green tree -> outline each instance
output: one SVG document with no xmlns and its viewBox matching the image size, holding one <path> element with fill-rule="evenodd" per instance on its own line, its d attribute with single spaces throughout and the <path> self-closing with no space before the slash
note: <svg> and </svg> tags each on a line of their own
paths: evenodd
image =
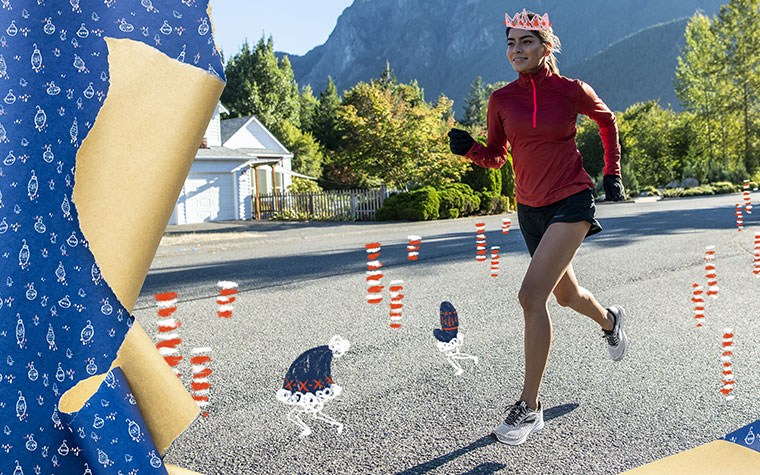
<svg viewBox="0 0 760 475">
<path fill-rule="evenodd" d="M 322 173 L 322 163 L 324 159 L 323 155 L 317 142 L 311 134 L 307 132 L 303 132 L 288 121 L 280 123 L 279 130 L 279 138 L 282 144 L 294 155 L 291 163 L 293 171 L 316 178 L 320 177 Z"/>
<path fill-rule="evenodd" d="M 310 85 L 306 85 L 299 96 L 299 120 L 301 131 L 312 131 L 313 129 L 314 119 L 318 103 L 317 99 L 313 96 L 313 92 Z"/>
<path fill-rule="evenodd" d="M 266 42 L 261 38 L 252 51 L 246 41 L 243 45 L 241 51 L 230 59 L 225 68 L 227 84 L 222 94 L 221 100 L 230 111 L 230 117 L 253 115 L 266 127 L 277 134 L 280 124 L 287 120 L 296 126 L 300 125 L 298 89 L 288 57 L 278 60 L 274 53 L 273 40 L 271 36 Z"/>
<path fill-rule="evenodd" d="M 488 96 L 486 96 L 486 89 L 482 82 L 482 77 L 478 76 L 472 83 L 468 97 L 464 99 L 465 106 L 464 110 L 465 116 L 461 123 L 468 128 L 473 128 L 482 129 L 486 128 L 487 118 L 486 120 L 488 101 Z"/>
<path fill-rule="evenodd" d="M 340 135 L 337 129 L 338 113 L 341 104 L 341 100 L 337 93 L 337 89 L 331 77 L 328 77 L 328 83 L 326 88 L 320 95 L 315 109 L 311 128 L 307 128 L 325 149 L 330 150 L 334 150 L 338 148 L 340 141 Z"/>
<path fill-rule="evenodd" d="M 383 182 L 392 187 L 403 188 L 430 185 L 437 186 L 457 180 L 464 170 L 469 160 L 449 153 L 447 134 L 454 121 L 443 119 L 451 115 L 452 101 L 442 96 L 432 105 L 425 102 L 422 97 L 423 91 L 415 82 L 388 87 L 379 80 L 368 83 L 361 82 L 345 94 L 344 101 L 339 111 L 339 131 L 343 137 L 340 149 L 331 162 L 331 179 L 340 179 L 354 186 L 373 186 Z"/>
</svg>

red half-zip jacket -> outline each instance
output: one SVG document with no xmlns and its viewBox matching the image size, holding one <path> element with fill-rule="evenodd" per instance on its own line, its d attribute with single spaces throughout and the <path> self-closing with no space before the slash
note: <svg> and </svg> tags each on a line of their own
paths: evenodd
<svg viewBox="0 0 760 475">
<path fill-rule="evenodd" d="M 520 73 L 518 79 L 493 92 L 489 99 L 487 117 L 487 146 L 475 142 L 465 156 L 481 167 L 499 168 L 507 162 L 507 145 L 511 144 L 516 190 L 516 198 L 519 203 L 535 207 L 551 204 L 593 186 L 593 182 L 583 167 L 581 155 L 575 143 L 577 114 L 587 115 L 599 125 L 604 151 L 604 175 L 620 175 L 620 149 L 616 119 L 612 111 L 604 104 L 591 87 L 579 80 L 574 80 L 552 73 L 546 65 L 534 73 Z"/>
</svg>

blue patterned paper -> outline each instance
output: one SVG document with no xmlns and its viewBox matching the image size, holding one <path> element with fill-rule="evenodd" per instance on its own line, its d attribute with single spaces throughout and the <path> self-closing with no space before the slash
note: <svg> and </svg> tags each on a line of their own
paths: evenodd
<svg viewBox="0 0 760 475">
<path fill-rule="evenodd" d="M 760 452 L 760 434 L 757 433 L 760 431 L 760 419 L 752 423 L 726 435 L 723 439 L 749 448 L 756 451 Z"/>
<path fill-rule="evenodd" d="M 223 78 L 223 66 L 214 45 L 205 1 L 113 0 L 0 0 L 0 426 L 0 474 L 85 473 L 86 467 L 82 450 L 62 421 L 56 407 L 60 396 L 83 379 L 108 370 L 133 320 L 104 280 L 81 230 L 72 195 L 77 150 L 88 133 L 109 91 L 107 36 L 143 42 L 171 57 Z"/>
<path fill-rule="evenodd" d="M 132 393 L 122 370 L 118 367 L 110 371 L 96 393 L 78 412 L 71 414 L 62 414 L 65 422 L 82 452 L 87 467 L 110 473 L 138 473 L 142 474 L 167 473 Z"/>
</svg>

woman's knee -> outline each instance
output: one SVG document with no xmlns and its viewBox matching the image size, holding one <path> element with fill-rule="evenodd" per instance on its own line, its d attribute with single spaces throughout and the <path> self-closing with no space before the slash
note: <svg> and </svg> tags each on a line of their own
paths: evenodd
<svg viewBox="0 0 760 475">
<path fill-rule="evenodd" d="M 518 299 L 523 310 L 529 312 L 535 310 L 545 309 L 548 299 L 548 295 L 531 286 L 528 286 L 524 284 L 518 292 Z"/>
</svg>

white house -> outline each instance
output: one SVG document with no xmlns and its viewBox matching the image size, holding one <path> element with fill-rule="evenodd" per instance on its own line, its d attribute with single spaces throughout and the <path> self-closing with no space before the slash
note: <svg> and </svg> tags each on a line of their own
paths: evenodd
<svg viewBox="0 0 760 475">
<path fill-rule="evenodd" d="M 220 103 L 214 113 L 192 165 L 168 224 L 187 224 L 207 221 L 251 219 L 254 196 L 272 194 L 275 184 L 278 193 L 283 193 L 291 182 L 291 160 L 293 155 L 253 116 L 224 120 L 220 120 L 220 114 L 230 112 Z"/>
</svg>

